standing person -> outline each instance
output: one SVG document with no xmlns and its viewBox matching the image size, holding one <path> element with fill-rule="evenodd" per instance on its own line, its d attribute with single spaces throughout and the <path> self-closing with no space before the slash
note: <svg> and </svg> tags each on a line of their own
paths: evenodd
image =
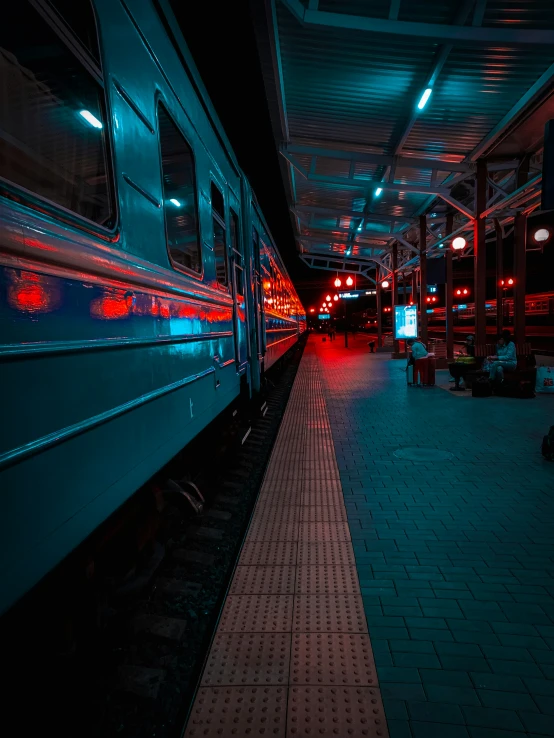
<svg viewBox="0 0 554 738">
<path fill-rule="evenodd" d="M 424 344 L 418 339 L 411 338 L 406 341 L 406 345 L 411 348 L 411 353 L 408 361 L 408 365 L 414 365 L 416 360 L 424 358 L 428 356 L 427 350 Z"/>
<path fill-rule="evenodd" d="M 504 381 L 504 370 L 514 370 L 517 366 L 517 359 L 516 348 L 509 331 L 505 329 L 499 337 L 497 347 L 497 354 L 486 358 L 490 362 L 490 373 L 489 378 L 491 382 L 496 382 L 500 384 Z"/>
</svg>

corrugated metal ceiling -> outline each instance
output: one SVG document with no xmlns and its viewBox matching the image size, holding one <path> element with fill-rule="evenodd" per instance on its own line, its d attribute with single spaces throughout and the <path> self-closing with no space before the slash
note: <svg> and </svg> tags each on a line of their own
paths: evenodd
<svg viewBox="0 0 554 738">
<path fill-rule="evenodd" d="M 300 250 L 322 252 L 318 239 L 332 249 L 367 257 L 368 249 L 355 246 L 365 233 L 377 234 L 402 227 L 408 239 L 411 219 L 431 209 L 441 215 L 449 205 L 435 199 L 434 189 L 454 184 L 469 174 L 449 171 L 447 164 L 441 172 L 422 161 L 411 167 L 405 158 L 439 159 L 445 162 L 473 162 L 472 153 L 519 106 L 524 111 L 523 98 L 543 74 L 544 85 L 554 79 L 554 46 L 469 40 L 451 42 L 446 46 L 426 32 L 416 37 L 394 32 L 398 25 L 376 32 L 359 29 L 350 17 L 351 28 L 328 25 L 329 17 L 320 21 L 314 10 L 365 19 L 374 18 L 388 23 L 409 22 L 465 26 L 498 29 L 554 29 L 554 2 L 548 0 L 441 0 L 333 0 L 265 0 L 265 21 L 256 25 L 277 142 L 287 159 L 290 206 L 303 208 L 304 218 L 294 215 Z M 417 112 L 416 104 L 434 73 L 433 91 L 425 110 Z M 363 153 L 402 156 L 402 160 L 372 160 L 356 155 Z M 381 182 L 412 187 L 411 191 L 384 188 L 378 197 L 374 192 Z M 471 209 L 471 171 L 468 186 L 457 193 Z M 306 214 L 309 207 L 330 209 L 334 216 Z M 404 225 L 384 222 L 382 216 L 404 218 Z M 350 215 L 358 210 L 363 221 Z M 337 219 L 337 211 L 344 211 L 344 216 Z"/>
</svg>

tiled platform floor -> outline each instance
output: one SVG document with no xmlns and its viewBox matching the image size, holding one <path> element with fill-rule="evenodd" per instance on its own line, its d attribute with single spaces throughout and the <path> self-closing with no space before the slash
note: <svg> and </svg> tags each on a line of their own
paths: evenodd
<svg viewBox="0 0 554 738">
<path fill-rule="evenodd" d="M 368 355 L 365 342 L 351 340 L 350 351 L 343 350 L 341 336 L 332 344 L 312 338 L 306 360 L 315 352 L 321 373 L 372 647 L 391 738 L 535 738 L 554 735 L 554 465 L 542 460 L 539 443 L 550 424 L 554 424 L 554 398 L 539 396 L 535 400 L 469 399 L 463 402 L 440 389 L 407 389 L 401 361 L 393 362 L 383 355 Z M 451 460 L 417 463 L 395 457 L 395 450 L 419 446 L 453 453 Z"/>
<path fill-rule="evenodd" d="M 525 401 L 491 398 L 462 402 L 442 389 L 407 389 L 401 363 L 367 353 L 366 341 L 351 341 L 350 350 L 312 337 L 301 365 L 186 732 L 186 738 L 221 736 L 390 736 L 394 738 L 537 738 L 554 735 L 554 465 L 543 461 L 539 451 L 541 437 L 554 419 L 554 397 Z M 434 450 L 450 457 L 433 461 Z"/>
<path fill-rule="evenodd" d="M 318 361 L 313 351 L 309 349 L 301 363 L 244 545 L 186 729 L 185 738 L 214 738 L 263 736 L 277 738 L 311 736 L 337 736 L 341 738 L 384 738 L 388 736 L 370 642 L 327 412 L 323 396 Z"/>
</svg>

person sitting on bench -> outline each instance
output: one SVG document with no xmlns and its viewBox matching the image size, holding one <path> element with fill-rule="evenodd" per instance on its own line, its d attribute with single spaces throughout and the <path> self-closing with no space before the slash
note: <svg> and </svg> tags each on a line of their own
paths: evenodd
<svg viewBox="0 0 554 738">
<path fill-rule="evenodd" d="M 458 360 L 449 364 L 450 373 L 455 382 L 455 386 L 451 388 L 451 391 L 465 391 L 463 384 L 466 374 L 470 371 L 474 370 L 475 366 L 475 344 L 473 334 L 466 337 L 465 350 L 465 354 L 460 352 Z"/>
<path fill-rule="evenodd" d="M 517 358 L 515 345 L 508 330 L 504 330 L 498 340 L 497 350 L 497 354 L 494 356 L 487 357 L 490 364 L 489 370 L 490 370 L 489 378 L 491 382 L 501 384 L 504 380 L 504 370 L 515 370 L 517 366 Z"/>
</svg>

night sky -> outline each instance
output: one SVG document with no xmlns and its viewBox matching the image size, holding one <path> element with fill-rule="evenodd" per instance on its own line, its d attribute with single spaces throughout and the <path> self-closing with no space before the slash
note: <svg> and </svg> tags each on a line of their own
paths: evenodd
<svg viewBox="0 0 554 738">
<path fill-rule="evenodd" d="M 193 12 L 184 0 L 171 0 L 171 4 L 209 95 L 235 152 L 238 162 L 252 185 L 286 266 L 306 309 L 318 304 L 324 292 L 330 291 L 333 274 L 325 271 L 308 269 L 298 257 L 271 125 L 248 0 L 233 0 L 223 3 L 195 3 Z M 544 254 L 528 253 L 528 293 L 552 290 L 554 264 L 554 242 L 546 248 Z M 455 284 L 472 286 L 473 259 L 464 259 L 454 265 Z M 495 296 L 495 245 L 491 241 L 487 247 L 487 295 L 489 299 Z M 507 237 L 505 244 L 505 273 L 508 277 L 512 262 L 513 240 Z M 552 213 L 530 219 L 530 225 L 542 222 L 552 223 Z"/>
</svg>

